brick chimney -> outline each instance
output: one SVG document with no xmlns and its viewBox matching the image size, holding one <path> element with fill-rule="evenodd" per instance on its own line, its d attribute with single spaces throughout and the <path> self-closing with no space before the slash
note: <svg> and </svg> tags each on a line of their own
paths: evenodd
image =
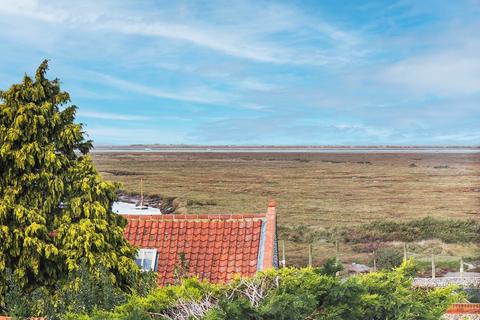
<svg viewBox="0 0 480 320">
<path fill-rule="evenodd" d="M 277 250 L 277 246 L 276 227 L 276 208 L 277 204 L 275 200 L 269 200 L 268 207 L 266 217 L 266 228 L 264 250 L 263 269 L 266 269 L 278 266 L 277 260 L 278 258 Z"/>
</svg>

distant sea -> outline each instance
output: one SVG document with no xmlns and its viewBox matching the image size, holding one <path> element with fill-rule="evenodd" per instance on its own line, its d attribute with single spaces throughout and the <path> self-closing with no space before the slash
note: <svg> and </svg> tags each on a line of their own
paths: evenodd
<svg viewBox="0 0 480 320">
<path fill-rule="evenodd" d="M 137 146 L 119 147 L 97 147 L 92 150 L 93 153 L 430 153 L 475 154 L 480 153 L 480 148 L 476 147 L 385 147 L 295 147 L 206 147 L 145 147 Z"/>
</svg>

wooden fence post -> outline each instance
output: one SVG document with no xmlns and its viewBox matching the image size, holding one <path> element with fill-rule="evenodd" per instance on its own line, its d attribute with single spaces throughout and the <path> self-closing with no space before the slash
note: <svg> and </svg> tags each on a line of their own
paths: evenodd
<svg viewBox="0 0 480 320">
<path fill-rule="evenodd" d="M 432 252 L 432 279 L 435 279 L 436 277 L 435 261 L 435 256 Z"/>
<path fill-rule="evenodd" d="M 311 267 L 312 267 L 312 245 L 310 244 L 309 243 L 308 250 L 309 257 L 308 262 L 308 266 Z"/>
<path fill-rule="evenodd" d="M 464 266 L 463 255 L 460 260 L 460 275 L 462 279 L 464 276 Z"/>
<path fill-rule="evenodd" d="M 285 249 L 285 240 L 283 240 L 281 241 L 282 245 L 282 254 L 281 265 L 284 269 L 286 266 Z"/>
<path fill-rule="evenodd" d="M 404 241 L 403 245 L 403 249 L 404 253 L 403 260 L 404 262 L 408 260 L 407 247 L 407 245 Z"/>
<path fill-rule="evenodd" d="M 336 258 L 336 264 L 338 264 L 340 260 L 339 255 L 339 244 L 337 239 L 335 242 Z"/>
<path fill-rule="evenodd" d="M 336 256 L 336 265 L 338 266 L 340 262 L 339 244 L 338 240 L 337 239 L 335 242 Z M 340 273 L 338 270 L 335 274 L 336 278 L 337 277 L 341 274 Z"/>
</svg>

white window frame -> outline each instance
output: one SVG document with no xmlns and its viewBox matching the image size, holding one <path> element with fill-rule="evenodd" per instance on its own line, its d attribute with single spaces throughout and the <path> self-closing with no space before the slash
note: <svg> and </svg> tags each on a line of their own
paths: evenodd
<svg viewBox="0 0 480 320">
<path fill-rule="evenodd" d="M 141 269 L 141 271 L 156 271 L 157 251 L 157 249 L 154 249 L 140 248 L 137 254 L 136 260 L 140 260 L 140 264 L 139 266 Z M 151 265 L 150 266 L 146 266 L 145 267 L 144 262 L 148 257 L 151 261 Z"/>
</svg>

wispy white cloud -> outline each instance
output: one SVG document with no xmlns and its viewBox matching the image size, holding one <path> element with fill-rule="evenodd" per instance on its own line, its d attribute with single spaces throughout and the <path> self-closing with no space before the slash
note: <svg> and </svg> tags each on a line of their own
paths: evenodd
<svg viewBox="0 0 480 320">
<path fill-rule="evenodd" d="M 226 143 L 230 140 L 236 141 L 247 144 L 254 142 L 255 144 L 268 143 L 280 144 L 282 139 L 286 140 L 290 143 L 305 144 L 351 144 L 355 139 L 359 144 L 373 139 L 385 143 L 393 138 L 395 131 L 396 130 L 379 125 L 376 126 L 359 123 L 341 123 L 317 120 L 305 121 L 305 119 L 296 118 L 288 114 L 280 115 L 276 114 L 269 117 L 261 116 L 262 117 L 232 118 L 215 120 L 206 123 L 191 133 L 191 137 L 195 139 L 199 143 L 204 143 L 207 141 L 213 141 L 221 143 Z M 217 131 L 222 131 L 220 136 Z"/>
<path fill-rule="evenodd" d="M 256 110 L 262 110 L 271 108 L 269 106 L 255 103 L 244 103 L 242 106 L 247 109 Z"/>
<path fill-rule="evenodd" d="M 420 1 L 408 0 L 387 4 L 370 1 L 361 4 L 336 2 L 236 1 L 211 0 L 204 2 L 146 1 L 138 2 L 99 0 L 67 1 L 57 0 L 3 0 L 0 6 L 0 41 L 3 45 L 0 80 L 2 89 L 21 79 L 23 72 L 31 73 L 44 57 L 51 58 L 50 76 L 62 78 L 62 88 L 70 92 L 74 102 L 80 106 L 80 117 L 97 141 L 180 142 L 202 139 L 202 143 L 221 141 L 225 143 L 244 141 L 255 143 L 350 143 L 402 143 L 456 141 L 460 143 L 476 143 L 479 112 L 480 80 L 478 13 L 466 2 L 444 5 L 431 0 Z"/>
<path fill-rule="evenodd" d="M 100 82 L 100 83 L 135 92 L 155 97 L 181 101 L 209 104 L 223 104 L 228 100 L 230 93 L 212 90 L 207 87 L 198 87 L 186 89 L 179 89 L 170 91 L 126 80 L 109 75 L 95 72 L 96 77 L 94 81 Z"/>
<path fill-rule="evenodd" d="M 175 130 L 163 128 L 162 130 L 147 128 L 130 128 L 128 127 L 119 129 L 118 127 L 108 126 L 90 126 L 86 128 L 89 136 L 91 138 L 99 145 L 106 144 L 118 144 L 141 143 L 163 143 L 167 144 L 173 141 L 176 143 L 181 143 L 185 142 L 184 133 L 180 130 Z"/>
<path fill-rule="evenodd" d="M 206 78 L 222 82 L 229 85 L 230 87 L 242 90 L 252 91 L 267 92 L 279 87 L 277 83 L 260 79 L 262 77 L 247 76 L 249 75 L 243 76 L 235 75 L 233 70 L 226 70 L 226 68 L 221 68 L 217 65 L 197 67 L 181 65 L 170 63 L 156 63 L 155 66 L 160 69 L 191 75 L 200 75 Z M 235 70 L 235 67 L 231 68 Z"/>
<path fill-rule="evenodd" d="M 480 141 L 480 131 L 463 131 L 461 132 L 454 133 L 435 135 L 429 138 L 433 139 L 432 140 L 441 142 L 448 141 L 460 143 L 464 143 L 468 144 L 473 142 L 474 141 Z"/>
<path fill-rule="evenodd" d="M 78 116 L 88 118 L 100 119 L 109 120 L 132 121 L 146 121 L 150 120 L 150 117 L 144 116 L 135 115 L 127 114 L 112 113 L 106 112 L 90 111 L 82 109 L 79 109 Z"/>
<path fill-rule="evenodd" d="M 167 38 L 186 41 L 194 44 L 216 50 L 232 56 L 265 62 L 280 63 L 284 63 L 295 62 L 279 50 L 272 47 L 263 46 L 260 44 L 253 45 L 245 43 L 238 43 L 234 37 L 228 36 L 228 37 L 213 30 L 207 32 L 193 27 L 179 24 L 132 22 L 125 23 L 125 21 L 110 20 L 99 24 L 100 27 L 111 30 L 128 34 L 149 36 Z"/>
<path fill-rule="evenodd" d="M 161 116 L 157 118 L 161 120 L 183 121 L 185 121 L 190 122 L 194 120 L 190 117 L 172 116 Z"/>
<path fill-rule="evenodd" d="M 270 108 L 265 104 L 261 104 L 249 101 L 248 97 L 241 97 L 227 90 L 221 91 L 212 89 L 206 86 L 198 87 L 192 87 L 185 89 L 168 90 L 126 80 L 106 74 L 90 71 L 78 71 L 84 75 L 76 75 L 82 79 L 110 86 L 114 88 L 142 94 L 154 97 L 172 100 L 205 104 L 233 108 L 257 110 Z M 275 87 L 252 80 L 248 80 L 248 82 L 238 85 L 239 88 L 261 91 L 268 91 Z"/>
<path fill-rule="evenodd" d="M 454 50 L 450 50 L 446 52 L 433 53 L 406 59 L 389 66 L 381 73 L 380 78 L 381 81 L 399 86 L 423 94 L 431 94 L 442 96 L 473 94 L 480 93 L 480 59 L 478 56 L 478 50 L 474 53 L 466 51 Z"/>
<path fill-rule="evenodd" d="M 356 134 L 360 133 L 365 136 L 375 137 L 378 139 L 385 139 L 389 137 L 394 133 L 392 129 L 376 126 L 370 126 L 362 124 L 335 124 L 331 127 L 346 132 L 351 132 Z"/>
<path fill-rule="evenodd" d="M 210 49 L 234 57 L 269 63 L 304 64 L 322 65 L 332 63 L 343 63 L 360 54 L 361 50 L 350 50 L 359 44 L 360 38 L 352 32 L 346 31 L 324 21 L 306 17 L 292 7 L 273 5 L 266 9 L 252 2 L 246 11 L 242 12 L 244 20 L 240 23 L 225 24 L 220 28 L 215 24 L 196 18 L 175 20 L 167 13 L 160 16 L 148 16 L 148 12 L 140 13 L 137 6 L 124 9 L 120 7 L 87 1 L 88 5 L 82 4 L 63 5 L 58 2 L 47 2 L 31 0 L 5 0 L 0 9 L 0 14 L 16 15 L 73 28 L 113 32 L 130 35 L 136 35 L 183 41 L 198 46 Z M 296 34 L 296 46 L 269 39 L 279 32 Z M 321 50 L 301 46 L 299 40 L 320 40 L 327 46 Z M 235 13 L 235 7 L 231 9 L 230 14 Z M 258 10 L 267 13 L 259 15 Z"/>
<path fill-rule="evenodd" d="M 246 78 L 248 79 L 243 79 L 238 82 L 237 81 L 237 85 L 244 89 L 256 91 L 270 91 L 276 87 L 275 85 L 267 83 L 263 81 L 260 81 L 256 79 L 251 79 Z"/>
</svg>

